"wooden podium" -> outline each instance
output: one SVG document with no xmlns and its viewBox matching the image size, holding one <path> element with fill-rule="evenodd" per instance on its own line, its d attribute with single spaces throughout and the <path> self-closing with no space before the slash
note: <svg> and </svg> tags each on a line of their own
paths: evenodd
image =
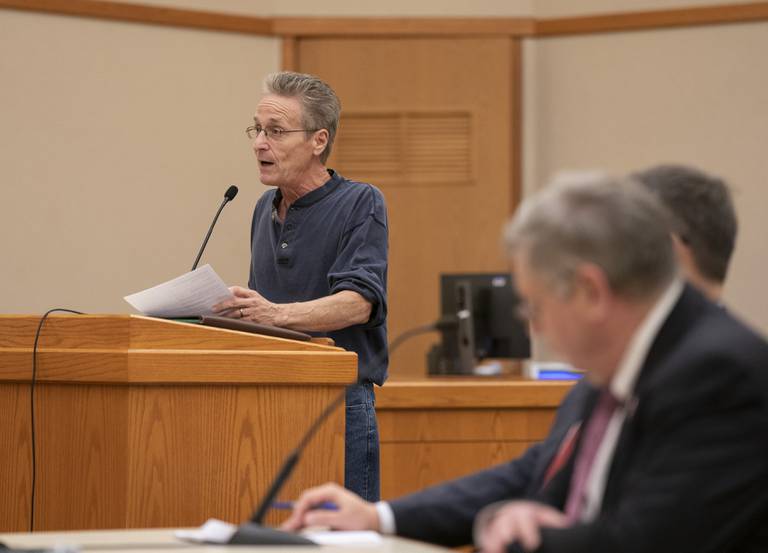
<svg viewBox="0 0 768 553">
<path fill-rule="evenodd" d="M 44 324 L 38 345 L 37 381 L 34 393 L 36 461 L 35 530 L 138 528 L 198 525 L 211 516 L 238 523 L 249 517 L 285 458 L 314 420 L 342 389 L 356 379 L 357 355 L 335 347 L 131 315 L 50 316 Z M 31 404 L 32 345 L 40 316 L 0 315 L 0 510 L 0 531 L 28 531 L 32 488 L 32 437 Z M 344 443 L 344 411 L 339 407 L 323 425 L 302 456 L 297 469 L 279 497 L 289 500 L 305 487 L 330 480 L 343 483 Z M 268 522 L 277 521 L 274 512 Z"/>
</svg>

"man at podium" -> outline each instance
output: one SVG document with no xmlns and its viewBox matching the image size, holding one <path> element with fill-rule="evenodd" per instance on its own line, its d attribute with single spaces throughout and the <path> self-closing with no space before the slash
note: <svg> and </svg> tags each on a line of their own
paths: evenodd
<svg viewBox="0 0 768 553">
<path fill-rule="evenodd" d="M 252 124 L 246 130 L 258 163 L 261 183 L 276 187 L 263 194 L 256 204 L 251 225 L 251 261 L 248 288 L 231 287 L 235 298 L 215 307 L 220 314 L 265 324 L 327 335 L 339 346 L 358 353 L 358 383 L 346 392 L 345 486 L 366 500 L 379 499 L 379 447 L 372 384 L 382 385 L 387 376 L 386 295 L 388 236 L 386 207 L 380 190 L 369 184 L 351 181 L 325 166 L 338 128 L 340 103 L 331 86 L 314 76 L 290 72 L 268 75 Z"/>
</svg>

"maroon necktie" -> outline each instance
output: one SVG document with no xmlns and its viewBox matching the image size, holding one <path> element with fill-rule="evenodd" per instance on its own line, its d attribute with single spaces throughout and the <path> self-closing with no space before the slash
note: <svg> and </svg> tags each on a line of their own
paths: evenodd
<svg viewBox="0 0 768 553">
<path fill-rule="evenodd" d="M 572 522 L 578 521 L 584 506 L 585 493 L 587 481 L 598 450 L 603 439 L 609 423 L 619 403 L 608 390 L 602 390 L 596 405 L 584 429 L 581 445 L 576 458 L 565 509 L 568 519 Z"/>
<path fill-rule="evenodd" d="M 571 457 L 581 426 L 581 422 L 577 422 L 570 426 L 559 447 L 555 455 L 549 465 L 545 473 L 541 486 L 542 489 L 548 485 L 551 480 L 564 466 Z"/>
</svg>

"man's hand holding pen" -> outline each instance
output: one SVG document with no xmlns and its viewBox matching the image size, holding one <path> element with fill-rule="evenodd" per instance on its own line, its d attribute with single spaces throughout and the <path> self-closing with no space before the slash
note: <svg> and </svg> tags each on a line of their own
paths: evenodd
<svg viewBox="0 0 768 553">
<path fill-rule="evenodd" d="M 322 526 L 337 530 L 379 530 L 379 520 L 375 505 L 365 501 L 355 494 L 334 483 L 329 483 L 321 486 L 309 489 L 302 493 L 298 500 L 294 502 L 292 515 L 280 526 L 282 530 L 296 531 L 306 527 Z M 333 509 L 322 508 L 322 505 L 332 505 L 337 508 Z"/>
</svg>

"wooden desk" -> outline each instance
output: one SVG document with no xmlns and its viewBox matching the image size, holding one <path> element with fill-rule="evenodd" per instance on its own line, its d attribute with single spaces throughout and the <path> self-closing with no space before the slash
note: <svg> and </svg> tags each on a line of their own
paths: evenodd
<svg viewBox="0 0 768 553">
<path fill-rule="evenodd" d="M 137 316 L 51 316 L 45 323 L 38 350 L 38 369 L 35 395 L 37 469 L 34 530 L 165 527 L 198 525 L 211 516 L 236 522 L 248 518 L 285 458 L 315 418 L 356 377 L 357 355 L 339 348 Z M 0 316 L 0 517 L 0 531 L 21 531 L 29 528 L 32 469 L 30 403 L 31 348 L 39 316 Z M 338 408 L 315 435 L 281 497 L 292 498 L 303 488 L 328 480 L 343 483 L 344 453 L 344 411 Z"/>
<path fill-rule="evenodd" d="M 263 546 L 220 546 L 187 544 L 175 540 L 172 529 L 146 529 L 138 530 L 72 532 L 48 532 L 0 534 L 0 540 L 10 547 L 23 548 L 51 548 L 58 544 L 67 545 L 79 545 L 90 553 L 113 553 L 117 551 L 139 550 L 143 553 L 166 553 L 171 549 L 191 553 L 232 553 L 232 551 L 252 553 L 283 553 L 287 551 L 306 550 L 302 548 Z M 386 536 L 381 545 L 367 545 L 356 548 L 352 546 L 323 546 L 307 550 L 329 553 L 348 553 L 361 550 L 370 553 L 449 553 L 453 550 L 391 536 Z"/>
<path fill-rule="evenodd" d="M 480 377 L 426 378 L 420 379 L 390 380 L 381 388 L 376 388 L 376 407 L 380 433 L 381 449 L 382 499 L 389 499 L 511 459 L 519 455 L 532 444 L 543 439 L 547 434 L 557 407 L 573 383 L 530 381 L 512 377 Z"/>
</svg>

